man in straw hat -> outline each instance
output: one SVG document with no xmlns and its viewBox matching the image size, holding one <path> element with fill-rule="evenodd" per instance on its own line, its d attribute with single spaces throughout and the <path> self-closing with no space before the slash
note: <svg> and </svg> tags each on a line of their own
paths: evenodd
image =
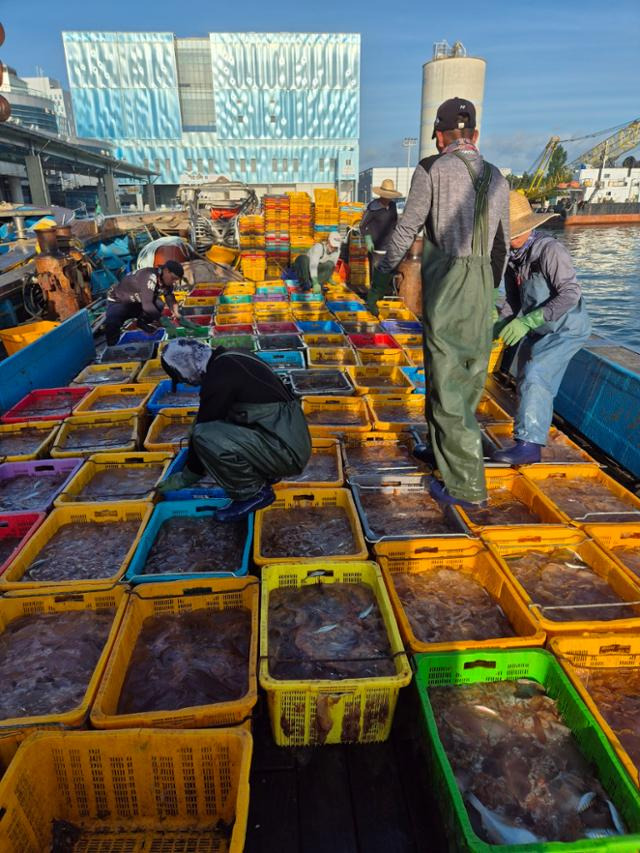
<svg viewBox="0 0 640 853">
<path fill-rule="evenodd" d="M 371 189 L 378 197 L 369 203 L 360 223 L 359 229 L 364 238 L 369 253 L 370 267 L 372 271 L 380 261 L 398 221 L 397 208 L 394 200 L 403 196 L 396 189 L 392 179 L 384 179 L 380 185 Z"/>
<path fill-rule="evenodd" d="M 484 388 L 491 349 L 495 294 L 506 264 L 508 249 L 508 184 L 497 168 L 484 161 L 476 146 L 477 136 L 475 106 L 465 98 L 454 98 L 444 102 L 437 111 L 433 133 L 439 154 L 422 160 L 415 171 L 405 209 L 389 243 L 386 255 L 375 272 L 372 291 L 383 294 L 395 267 L 401 261 L 420 230 L 425 229 L 422 269 L 422 292 L 426 389 L 426 416 L 435 463 L 445 484 L 433 478 L 430 485 L 431 495 L 441 503 L 473 507 L 487 500 L 480 431 L 474 415 Z"/>
<path fill-rule="evenodd" d="M 510 253 L 505 278 L 507 300 L 498 325 L 500 336 L 507 346 L 520 345 L 515 355 L 511 370 L 516 375 L 519 401 L 514 427 L 515 445 L 493 453 L 494 460 L 515 465 L 537 463 L 541 458 L 541 449 L 546 443 L 553 413 L 553 402 L 570 360 L 589 338 L 591 326 L 571 259 L 565 247 L 550 235 L 538 232 L 534 229 L 552 217 L 554 213 L 535 214 L 524 195 L 512 190 L 510 194 Z"/>
</svg>

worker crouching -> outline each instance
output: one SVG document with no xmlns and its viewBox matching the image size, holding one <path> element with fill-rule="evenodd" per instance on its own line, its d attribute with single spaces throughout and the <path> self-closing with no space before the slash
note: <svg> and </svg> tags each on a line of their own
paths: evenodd
<svg viewBox="0 0 640 853">
<path fill-rule="evenodd" d="M 589 338 L 591 326 L 571 259 L 566 249 L 550 235 L 533 230 L 555 214 L 534 214 L 526 197 L 513 190 L 510 194 L 510 253 L 505 278 L 507 300 L 496 329 L 507 346 L 519 345 L 511 366 L 511 372 L 517 377 L 518 407 L 514 425 L 515 444 L 511 448 L 494 452 L 493 460 L 516 465 L 536 463 L 541 460 L 541 449 L 546 443 L 553 416 L 553 402 L 570 360 Z"/>
<path fill-rule="evenodd" d="M 159 485 L 160 493 L 185 488 L 197 482 L 207 473 L 221 486 L 232 500 L 230 505 L 218 511 L 215 517 L 221 521 L 238 521 L 254 511 L 267 506 L 276 500 L 272 485 L 285 477 L 298 476 L 304 469 L 311 455 L 311 440 L 301 406 L 271 369 L 258 358 L 247 352 L 227 350 L 223 347 L 211 348 L 191 338 L 169 342 L 161 357 L 162 366 L 173 381 L 200 386 L 200 405 L 191 435 L 186 467 Z"/>
</svg>

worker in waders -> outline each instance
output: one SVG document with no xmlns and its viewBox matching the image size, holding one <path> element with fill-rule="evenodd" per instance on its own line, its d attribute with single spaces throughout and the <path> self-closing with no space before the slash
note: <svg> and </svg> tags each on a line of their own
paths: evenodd
<svg viewBox="0 0 640 853">
<path fill-rule="evenodd" d="M 238 521 L 254 511 L 267 506 L 276 500 L 272 485 L 284 477 L 298 476 L 304 469 L 311 455 L 311 440 L 301 406 L 271 369 L 251 353 L 210 347 L 193 339 L 179 339 L 168 344 L 161 355 L 162 366 L 173 381 L 200 386 L 200 405 L 191 435 L 185 468 L 159 484 L 159 492 L 178 490 L 195 484 L 207 473 L 221 486 L 232 500 L 229 506 L 217 511 L 216 518 L 221 521 Z"/>
<path fill-rule="evenodd" d="M 477 148 L 476 112 L 473 104 L 464 98 L 452 98 L 438 107 L 433 134 L 440 154 L 423 159 L 416 168 L 404 212 L 389 242 L 386 255 L 375 272 L 368 304 L 374 310 L 389 286 L 392 271 L 403 258 L 421 229 L 425 231 L 422 265 L 422 291 L 426 392 L 426 417 L 435 464 L 445 484 L 433 478 L 429 487 L 432 496 L 443 504 L 476 505 L 486 500 L 481 433 L 474 415 L 485 385 L 491 348 L 497 289 L 506 266 L 509 232 L 509 186 L 497 168 L 484 161 Z"/>
<path fill-rule="evenodd" d="M 321 293 L 321 286 L 330 280 L 340 256 L 342 241 L 341 235 L 336 231 L 330 231 L 325 241 L 317 242 L 305 253 L 298 256 L 293 265 L 293 270 L 302 291 L 311 290 L 315 293 Z"/>
<path fill-rule="evenodd" d="M 393 179 L 384 179 L 379 186 L 372 187 L 372 192 L 378 196 L 369 203 L 359 225 L 359 231 L 364 237 L 369 255 L 369 264 L 372 271 L 376 268 L 384 256 L 387 246 L 398 220 L 397 209 L 395 199 L 402 197 L 402 193 L 396 191 Z"/>
<path fill-rule="evenodd" d="M 550 235 L 534 230 L 556 213 L 535 214 L 525 196 L 513 190 L 510 194 L 510 253 L 505 275 L 506 301 L 496 328 L 505 344 L 510 347 L 519 344 L 510 368 L 517 381 L 518 407 L 514 425 L 515 444 L 510 448 L 494 452 L 493 460 L 516 465 L 536 463 L 541 460 L 541 449 L 546 443 L 553 416 L 553 402 L 569 362 L 590 336 L 591 326 L 571 259 L 565 247 Z"/>
</svg>

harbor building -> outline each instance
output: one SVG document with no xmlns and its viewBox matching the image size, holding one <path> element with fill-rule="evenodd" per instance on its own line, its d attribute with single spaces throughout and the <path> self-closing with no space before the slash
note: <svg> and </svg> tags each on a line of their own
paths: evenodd
<svg viewBox="0 0 640 853">
<path fill-rule="evenodd" d="M 11 115 L 14 122 L 27 128 L 37 130 L 56 135 L 60 132 L 56 106 L 54 99 L 48 94 L 30 85 L 29 80 L 19 77 L 14 68 L 4 65 L 0 77 L 0 92 L 8 101 L 11 107 Z"/>
<path fill-rule="evenodd" d="M 355 199 L 358 164 L 360 82 L 360 38 L 359 34 L 321 33 L 212 33 L 202 38 L 179 38 L 170 33 L 63 32 L 63 42 L 78 137 L 105 139 L 113 144 L 116 156 L 157 173 L 156 196 L 158 204 L 171 204 L 179 184 L 225 179 L 251 184 L 259 194 L 335 185 L 344 201 Z"/>
</svg>

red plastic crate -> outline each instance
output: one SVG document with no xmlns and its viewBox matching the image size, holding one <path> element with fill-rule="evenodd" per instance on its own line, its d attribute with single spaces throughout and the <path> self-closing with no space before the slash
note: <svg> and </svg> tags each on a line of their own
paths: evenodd
<svg viewBox="0 0 640 853">
<path fill-rule="evenodd" d="M 71 415 L 73 409 L 93 388 L 89 386 L 69 386 L 60 388 L 40 389 L 32 391 L 24 397 L 0 418 L 1 423 L 16 423 L 28 421 L 63 420 Z M 54 400 L 68 394 L 69 402 L 68 411 L 58 414 L 27 415 L 23 414 L 34 401 L 49 397 Z"/>
<path fill-rule="evenodd" d="M 12 512 L 0 514 L 0 540 L 11 538 L 20 539 L 16 543 L 15 547 L 12 551 L 0 565 L 0 573 L 1 575 L 46 517 L 46 513 L 42 512 Z"/>
<path fill-rule="evenodd" d="M 372 334 L 352 334 L 348 335 L 349 340 L 356 349 L 369 349 L 373 348 L 394 349 L 400 349 L 400 346 L 390 334 L 374 333 Z"/>
<path fill-rule="evenodd" d="M 256 323 L 256 331 L 258 335 L 281 334 L 299 334 L 299 327 L 293 322 L 287 321 L 283 321 L 281 322 L 272 322 Z"/>
<path fill-rule="evenodd" d="M 228 325 L 215 325 L 213 335 L 246 334 L 253 334 L 253 324 L 230 324 Z"/>
<path fill-rule="evenodd" d="M 190 297 L 218 297 L 222 293 L 223 289 L 222 287 L 195 287 L 189 294 Z"/>
</svg>

